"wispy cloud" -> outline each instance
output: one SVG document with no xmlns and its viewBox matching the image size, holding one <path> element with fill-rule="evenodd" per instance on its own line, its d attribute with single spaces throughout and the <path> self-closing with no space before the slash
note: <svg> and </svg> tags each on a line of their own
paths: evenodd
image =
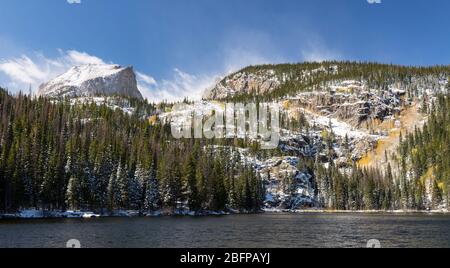
<svg viewBox="0 0 450 268">
<path fill-rule="evenodd" d="M 60 54 L 64 55 L 64 60 L 69 64 L 73 66 L 74 65 L 98 64 L 105 64 L 105 61 L 95 56 L 89 55 L 89 54 L 85 52 L 81 52 L 74 50 L 67 51 L 66 54 L 63 50 L 59 50 Z"/>
<path fill-rule="evenodd" d="M 196 75 L 187 73 L 179 69 L 175 68 L 171 78 L 158 81 L 147 75 L 137 72 L 138 82 L 138 86 L 141 92 L 148 100 L 157 102 L 158 101 L 178 101 L 187 98 L 191 100 L 200 100 L 204 90 L 212 86 L 221 77 L 217 75 Z"/>
<path fill-rule="evenodd" d="M 268 64 L 278 62 L 281 60 L 275 60 L 274 58 L 268 57 L 262 54 L 250 49 L 235 48 L 227 51 L 225 54 L 223 62 L 223 68 L 222 73 L 226 74 L 229 73 L 234 72 L 238 70 L 251 65 Z"/>
<path fill-rule="evenodd" d="M 154 101 L 178 101 L 187 98 L 190 100 L 200 100 L 204 92 L 212 87 L 217 83 L 225 76 L 231 73 L 239 70 L 246 66 L 269 63 L 278 62 L 272 58 L 266 57 L 254 50 L 237 47 L 231 48 L 224 50 L 223 59 L 216 65 L 218 66 L 214 71 L 207 73 L 194 74 L 175 68 L 170 78 L 157 81 L 150 76 L 137 72 L 138 82 L 138 86 L 143 95 L 148 99 Z"/>
<path fill-rule="evenodd" d="M 67 0 L 67 3 L 72 4 L 80 4 L 83 2 L 80 0 Z"/>
<path fill-rule="evenodd" d="M 341 54 L 340 53 L 329 48 L 320 43 L 315 43 L 310 45 L 308 45 L 304 50 L 303 48 L 301 52 L 303 61 L 313 61 L 320 62 L 330 60 L 339 60 L 343 58 Z"/>
<path fill-rule="evenodd" d="M 152 77 L 148 75 L 144 74 L 140 72 L 136 72 L 137 78 L 137 80 L 144 84 L 145 84 L 149 86 L 156 86 L 157 84 L 156 80 Z"/>
<path fill-rule="evenodd" d="M 15 58 L 5 59 L 0 59 L 0 73 L 4 73 L 0 82 L 11 90 L 13 91 L 26 90 L 30 85 L 34 91 L 38 88 L 41 83 L 46 82 L 65 72 L 70 68 L 74 66 L 88 64 L 101 64 L 106 63 L 101 59 L 86 53 L 73 50 L 65 51 L 59 50 L 59 56 L 52 58 L 47 57 L 41 53 L 33 53 L 31 56 L 25 55 Z"/>
<path fill-rule="evenodd" d="M 53 58 L 47 57 L 41 53 L 33 53 L 31 56 L 25 55 L 15 58 L 5 59 L 0 60 L 0 85 L 8 87 L 12 92 L 25 91 L 31 86 L 33 91 L 36 91 L 41 84 L 50 80 L 65 72 L 72 67 L 82 65 L 91 64 L 108 64 L 103 59 L 86 53 L 73 50 L 65 51 L 59 49 L 59 56 Z M 195 100 L 200 99 L 204 90 L 214 84 L 216 76 L 198 75 L 190 74 L 179 69 L 174 69 L 172 77 L 158 81 L 152 76 L 136 70 L 136 75 L 139 89 L 146 98 L 153 102 L 158 102 L 163 100 L 172 101 L 181 100 L 186 97 Z M 109 65 L 114 63 L 108 62 Z"/>
<path fill-rule="evenodd" d="M 341 53 L 330 48 L 326 45 L 324 41 L 318 38 L 313 38 L 308 41 L 305 46 L 301 51 L 302 60 L 312 62 L 321 62 L 329 60 L 341 60 L 343 57 Z"/>
<path fill-rule="evenodd" d="M 226 73 L 234 72 L 244 67 L 251 65 L 267 64 L 284 62 L 287 60 L 282 56 L 283 54 L 281 50 L 275 45 L 271 36 L 264 32 L 251 29 L 238 29 L 226 36 L 222 42 L 222 59 L 219 64 L 223 64 L 221 72 Z"/>
<path fill-rule="evenodd" d="M 30 58 L 26 56 L 22 56 L 22 57 L 15 59 L 4 61 L 0 63 L 0 70 L 10 77 L 14 80 L 21 83 L 32 84 L 39 80 L 45 79 L 47 75 L 45 71 L 40 69 Z"/>
<path fill-rule="evenodd" d="M 198 73 L 187 72 L 179 68 L 173 69 L 172 75 L 168 78 L 160 81 L 152 79 L 147 79 L 138 73 L 138 79 L 139 87 L 143 95 L 150 100 L 160 100 L 174 101 L 181 100 L 187 97 L 191 100 L 199 100 L 207 89 L 211 88 L 225 76 L 231 73 L 239 70 L 246 66 L 279 62 L 283 62 L 284 60 L 271 44 L 270 38 L 263 33 L 251 31 L 240 31 L 234 33 L 229 36 L 225 36 L 222 44 L 220 56 L 216 59 L 215 66 L 212 70 Z"/>
</svg>

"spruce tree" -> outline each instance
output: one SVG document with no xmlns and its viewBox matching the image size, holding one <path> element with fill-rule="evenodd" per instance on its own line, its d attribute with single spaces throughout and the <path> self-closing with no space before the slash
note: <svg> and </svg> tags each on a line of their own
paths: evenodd
<svg viewBox="0 0 450 268">
<path fill-rule="evenodd" d="M 183 179 L 184 187 L 183 185 L 184 191 L 184 195 L 188 203 L 189 210 L 196 211 L 200 210 L 201 204 L 199 194 L 197 186 L 197 178 L 195 160 L 195 155 L 193 154 L 188 157 L 188 158 L 185 164 L 184 169 L 184 181 Z"/>
<path fill-rule="evenodd" d="M 149 176 L 148 171 L 146 171 L 142 165 L 143 164 L 139 164 L 136 169 L 134 175 L 130 180 L 128 184 L 129 202 L 129 206 L 134 209 L 136 210 L 140 210 L 143 206 L 144 190 L 144 185 L 146 181 Z"/>
<path fill-rule="evenodd" d="M 66 202 L 69 209 L 76 210 L 78 209 L 79 202 L 78 198 L 79 194 L 79 187 L 80 189 L 79 180 L 75 176 L 71 176 L 69 180 L 69 182 L 67 186 L 66 197 Z"/>
<path fill-rule="evenodd" d="M 119 161 L 119 163 L 116 176 L 116 181 L 118 186 L 119 196 L 119 205 L 121 209 L 125 209 L 128 207 L 129 203 L 129 185 L 128 172 L 124 164 L 123 166 Z"/>
<path fill-rule="evenodd" d="M 156 169 L 157 165 L 156 161 L 156 157 L 154 157 L 152 163 L 149 174 L 149 176 L 147 179 L 145 197 L 145 204 L 144 206 L 146 211 L 155 211 L 161 208 L 161 203 L 159 187 L 159 181 L 157 177 L 157 171 Z"/>
</svg>

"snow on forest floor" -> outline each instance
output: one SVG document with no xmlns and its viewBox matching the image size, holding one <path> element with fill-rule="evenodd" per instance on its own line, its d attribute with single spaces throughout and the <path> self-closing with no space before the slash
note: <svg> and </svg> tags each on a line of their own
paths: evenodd
<svg viewBox="0 0 450 268">
<path fill-rule="evenodd" d="M 180 209 L 169 211 L 161 210 L 157 211 L 147 212 L 140 213 L 139 211 L 131 210 L 119 210 L 109 213 L 97 214 L 93 212 L 83 211 L 47 211 L 30 209 L 28 210 L 24 210 L 14 213 L 0 214 L 0 219 L 23 219 L 66 218 L 80 218 L 88 219 L 104 217 L 136 217 L 143 216 L 148 217 L 171 216 L 219 216 L 233 214 L 245 214 L 249 212 L 242 211 L 244 212 L 232 210 L 228 212 L 222 211 L 202 211 L 198 212 Z"/>
<path fill-rule="evenodd" d="M 323 116 L 317 114 L 311 111 L 305 109 L 301 109 L 305 114 L 309 120 L 308 121 L 311 125 L 315 124 L 322 127 L 327 128 L 331 126 L 331 128 L 334 134 L 342 138 L 348 137 L 349 138 L 360 139 L 369 138 L 377 139 L 381 137 L 377 135 L 372 135 L 367 132 L 353 127 L 349 123 L 343 122 L 331 117 Z"/>
<path fill-rule="evenodd" d="M 119 97 L 80 97 L 76 98 L 72 98 L 70 101 L 71 105 L 75 106 L 79 105 L 88 104 L 94 104 L 98 106 L 100 106 L 105 105 L 113 110 L 120 110 L 126 114 L 131 116 L 135 111 L 136 110 L 132 107 L 131 107 L 128 101 Z"/>
<path fill-rule="evenodd" d="M 107 214 L 101 215 L 94 214 L 91 212 L 75 212 L 71 211 L 65 212 L 45 212 L 41 210 L 25 210 L 17 213 L 7 214 L 0 214 L 0 219 L 47 219 L 70 218 L 89 219 L 113 217 L 131 218 L 132 217 L 151 217 L 174 216 L 199 217 L 206 216 L 223 216 L 235 214 L 275 213 L 296 213 L 300 214 L 315 213 L 339 213 L 346 214 L 353 213 L 376 214 L 448 214 L 450 211 L 446 208 L 435 210 L 350 210 L 346 211 L 342 210 L 330 210 L 318 208 L 302 209 L 288 209 L 266 208 L 259 212 L 248 212 L 232 211 L 228 212 L 220 211 L 211 211 L 197 212 L 180 210 L 169 213 L 162 211 L 157 211 L 149 213 L 140 214 L 135 211 L 122 211 L 119 213 L 111 215 Z"/>
<path fill-rule="evenodd" d="M 308 213 L 319 213 L 348 214 L 352 213 L 373 214 L 446 214 L 450 213 L 449 209 L 429 210 L 346 210 L 329 210 L 325 209 L 315 208 L 300 210 L 294 210 L 274 209 L 270 208 L 268 209 L 264 209 L 264 212 L 269 213 L 299 213 L 299 214 L 303 213 L 307 214 Z"/>
</svg>

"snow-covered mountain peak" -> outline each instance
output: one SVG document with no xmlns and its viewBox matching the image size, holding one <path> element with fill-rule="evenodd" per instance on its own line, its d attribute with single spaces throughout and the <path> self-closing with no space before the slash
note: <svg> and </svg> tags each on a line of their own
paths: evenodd
<svg viewBox="0 0 450 268">
<path fill-rule="evenodd" d="M 84 80 L 94 79 L 98 77 L 105 77 L 116 74 L 121 71 L 125 69 L 118 65 L 108 65 L 88 64 L 90 65 L 75 66 L 71 68 L 68 72 L 58 77 L 60 80 L 64 80 L 75 85 L 80 85 Z M 132 67 L 127 67 L 130 68 Z"/>
<path fill-rule="evenodd" d="M 142 96 L 138 89 L 137 85 L 136 76 L 132 67 L 122 67 L 118 65 L 96 64 L 88 64 L 90 65 L 75 66 L 65 73 L 46 83 L 41 85 L 38 92 L 38 96 L 57 97 L 80 97 L 103 96 L 120 95 L 134 97 L 142 99 Z"/>
</svg>

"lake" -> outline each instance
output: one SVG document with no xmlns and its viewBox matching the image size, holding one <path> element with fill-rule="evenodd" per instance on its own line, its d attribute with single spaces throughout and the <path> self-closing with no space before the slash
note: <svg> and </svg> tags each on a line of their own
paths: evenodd
<svg viewBox="0 0 450 268">
<path fill-rule="evenodd" d="M 271 248 L 288 247 L 292 248 L 305 247 L 365 247 L 370 239 L 378 239 L 383 247 L 450 247 L 450 215 L 401 214 L 335 214 L 313 213 L 297 214 L 268 213 L 255 215 L 235 215 L 215 217 L 177 217 L 131 218 L 72 219 L 38 220 L 0 220 L 0 247 L 37 248 L 41 247 L 58 248 L 66 247 L 67 240 L 78 239 L 83 247 L 99 247 L 116 248 L 120 247 L 147 248 L 172 248 L 176 247 L 189 248 L 205 247 L 224 248 Z"/>
</svg>

